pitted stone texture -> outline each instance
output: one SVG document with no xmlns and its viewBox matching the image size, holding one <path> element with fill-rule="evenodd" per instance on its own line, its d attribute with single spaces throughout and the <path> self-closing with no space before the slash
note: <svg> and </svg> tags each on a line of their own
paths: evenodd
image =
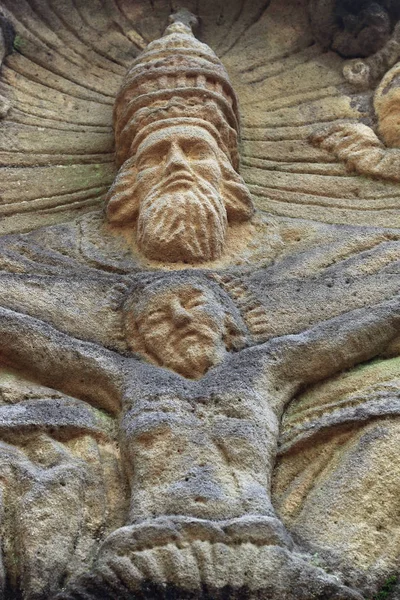
<svg viewBox="0 0 400 600">
<path fill-rule="evenodd" d="M 377 592 L 391 574 L 396 573 L 399 550 L 398 494 L 397 481 L 398 462 L 396 456 L 399 436 L 400 384 L 400 367 L 397 349 L 396 357 L 375 361 L 315 386 L 294 400 L 284 419 L 278 461 L 275 471 L 273 493 L 274 503 L 285 523 L 321 562 L 345 573 L 348 581 L 364 590 L 366 596 Z"/>
<path fill-rule="evenodd" d="M 242 519 L 224 522 L 183 519 L 164 519 L 135 526 L 122 528 L 109 537 L 100 549 L 96 564 L 92 573 L 83 577 L 71 588 L 58 595 L 56 600 L 69 600 L 81 598 L 98 599 L 103 592 L 105 597 L 129 598 L 133 592 L 144 598 L 249 598 L 295 600 L 315 600 L 319 599 L 362 600 L 361 595 L 343 586 L 338 578 L 328 575 L 321 569 L 315 568 L 300 555 L 276 544 L 277 540 L 287 546 L 288 539 L 280 524 L 272 519 L 246 517 Z"/>
<path fill-rule="evenodd" d="M 153 5 L 141 0 L 132 5 L 124 1 L 119 8 L 109 0 L 102 5 L 66 0 L 62 3 L 44 2 L 39 8 L 29 0 L 24 4 L 3 0 L 2 5 L 17 34 L 14 52 L 6 58 L 2 68 L 1 92 L 14 106 L 2 123 L 3 134 L 0 149 L 2 196 L 0 232 L 25 231 L 63 221 L 100 207 L 115 174 L 112 123 L 113 102 L 133 59 L 153 40 L 160 37 L 168 23 L 171 7 L 170 1 L 158 0 Z M 242 124 L 242 175 L 258 208 L 280 217 L 309 219 L 316 223 L 332 223 L 392 227 L 395 221 L 394 187 L 346 173 L 344 167 L 327 153 L 312 147 L 307 137 L 317 129 L 335 119 L 355 119 L 372 124 L 371 92 L 358 92 L 342 75 L 344 60 L 314 43 L 309 21 L 308 0 L 284 2 L 259 0 L 246 4 L 240 0 L 232 0 L 228 5 L 222 0 L 191 0 L 185 5 L 200 18 L 199 39 L 211 47 L 222 60 L 239 99 Z"/>
<path fill-rule="evenodd" d="M 222 256 L 199 263 L 175 262 L 152 240 L 158 259 L 143 256 L 147 228 L 141 220 L 142 249 L 130 228 L 105 223 L 101 201 L 115 177 L 111 105 L 135 56 L 164 31 L 172 6 L 168 1 L 2 1 L 17 33 L 13 52 L 4 60 L 0 90 L 14 105 L 3 121 L 0 142 L 2 232 L 18 232 L 0 239 L 0 359 L 19 370 L 13 385 L 4 387 L 5 404 L 0 407 L 2 445 L 6 446 L 3 527 L 5 594 L 47 599 L 65 587 L 79 597 L 133 596 L 120 582 L 142 582 L 135 595 L 170 597 L 222 597 L 322 598 L 358 597 L 315 566 L 337 569 L 354 588 L 361 584 L 368 598 L 375 593 L 398 557 L 397 527 L 382 531 L 373 549 L 373 565 L 362 560 L 376 536 L 375 521 L 362 512 L 379 505 L 364 495 L 365 488 L 386 493 L 385 524 L 396 525 L 394 478 L 387 483 L 377 474 L 375 488 L 361 472 L 349 469 L 334 488 L 320 484 L 318 469 L 331 448 L 331 433 L 335 449 L 351 442 L 350 434 L 384 413 L 390 422 L 382 442 L 380 429 L 359 438 L 363 451 L 376 445 L 376 452 L 364 454 L 374 473 L 397 460 L 396 404 L 373 368 L 368 391 L 361 382 L 340 407 L 325 406 L 320 421 L 312 410 L 310 423 L 328 444 L 314 447 L 308 480 L 323 507 L 336 498 L 335 515 L 349 508 L 353 529 L 328 521 L 325 535 L 314 526 L 327 520 L 312 503 L 315 523 L 291 520 L 283 509 L 284 521 L 298 533 L 302 550 L 329 542 L 327 556 L 296 555 L 271 503 L 270 490 L 282 415 L 289 403 L 308 387 L 375 357 L 391 360 L 399 353 L 398 306 L 393 299 L 399 294 L 399 257 L 398 182 L 352 173 L 329 151 L 311 145 L 310 134 L 335 120 L 375 127 L 371 90 L 358 90 L 343 77 L 344 59 L 314 43 L 306 1 L 189 0 L 188 7 L 197 10 L 202 24 L 197 35 L 221 57 L 240 101 L 242 122 L 241 173 L 246 185 L 217 156 L 223 144 L 208 130 L 180 127 L 147 138 L 140 150 L 143 160 L 161 158 L 154 145 L 171 140 L 167 152 L 179 166 L 200 139 L 216 153 L 208 172 L 224 201 L 226 238 L 215 236 Z M 241 522 L 234 545 L 219 540 L 200 539 L 167 544 L 163 555 L 154 540 L 131 561 L 124 553 L 132 538 L 119 555 L 111 542 L 156 518 L 210 522 L 255 519 L 260 539 L 249 538 L 248 526 Z M 293 448 L 298 454 L 290 470 L 284 496 L 303 484 L 301 445 L 318 438 L 305 423 L 294 420 Z M 112 189 L 133 215 L 138 197 L 125 196 L 138 173 L 131 158 Z M 191 546 L 199 547 L 207 585 L 199 590 Z M 168 314 L 153 338 L 146 323 L 158 305 Z M 163 342 L 163 326 L 171 324 L 185 351 Z M 95 558 L 100 547 L 114 569 L 96 573 Z M 184 308 L 184 295 L 197 289 L 202 299 L 198 307 Z M 202 358 L 194 367 L 188 347 L 190 335 Z M 199 331 L 178 331 L 188 312 Z M 250 221 L 238 222 L 251 213 L 248 188 L 259 211 Z M 17 381 L 28 378 L 30 393 L 16 394 Z M 220 115 L 206 103 L 202 109 L 214 125 Z M 351 463 L 342 453 L 335 468 L 342 474 Z M 23 548 L 17 565 L 13 544 L 21 539 Z M 349 546 L 359 544 L 356 568 Z M 211 336 L 198 345 L 204 325 Z M 59 456 L 69 480 L 61 479 Z"/>
<path fill-rule="evenodd" d="M 111 418 L 82 402 L 23 378 L 20 374 L 1 368 L 0 373 L 0 467 L 1 481 L 0 522 L 2 545 L 0 591 L 2 598 L 14 598 L 17 591 L 29 598 L 50 598 L 60 587 L 65 578 L 76 577 L 89 569 L 99 540 L 123 523 L 126 510 L 125 484 L 120 468 L 118 447 L 115 441 L 115 428 Z"/>
<path fill-rule="evenodd" d="M 190 270 L 138 272 L 141 265 L 128 253 L 118 253 L 119 246 L 104 235 L 99 214 L 63 226 L 49 227 L 26 235 L 5 237 L 1 241 L 3 270 L 0 291 L 2 309 L 0 323 L 4 357 L 45 384 L 76 398 L 67 402 L 75 410 L 67 427 L 77 432 L 76 419 L 84 401 L 116 417 L 122 409 L 119 440 L 125 472 L 129 480 L 121 499 L 130 506 L 122 516 L 123 524 L 158 516 L 180 514 L 199 519 L 231 519 L 249 513 L 276 518 L 269 496 L 281 411 L 295 394 L 301 380 L 306 385 L 382 352 L 398 353 L 398 328 L 394 298 L 399 290 L 397 233 L 376 229 L 372 235 L 350 227 L 325 227 L 325 244 L 321 244 L 318 233 L 309 222 L 281 222 L 281 237 L 287 241 L 278 260 L 258 269 L 237 267 L 228 271 Z M 215 345 L 223 352 L 197 380 L 173 371 L 191 365 L 186 353 L 182 353 L 180 367 L 166 361 L 168 347 L 161 334 L 147 339 L 147 351 L 137 331 L 136 316 L 143 316 L 142 329 L 158 307 L 169 313 L 184 293 L 193 298 L 194 290 L 202 302 L 190 310 L 193 321 L 215 319 L 211 338 L 203 348 L 212 360 Z M 28 397 L 21 406 L 4 415 L 4 429 L 11 444 L 15 444 L 15 430 L 38 426 L 65 430 L 64 412 Z M 90 407 L 81 430 L 98 437 L 102 420 L 93 418 Z M 75 576 L 69 569 L 70 559 L 59 569 L 63 575 L 51 584 L 58 588 L 60 580 L 73 587 Z M 90 558 L 82 556 L 83 571 L 88 572 L 102 538 L 95 540 Z M 352 423 L 357 427 L 363 414 L 368 421 L 375 413 L 354 411 Z M 156 352 L 165 360 L 163 366 L 147 363 Z M 172 330 L 181 334 L 181 306 Z M 383 575 L 377 569 L 368 589 Z M 174 323 L 170 316 L 161 318 L 161 323 Z M 56 396 L 53 407 L 63 406 Z M 47 575 L 39 581 L 44 590 Z M 339 417 L 350 417 L 344 409 Z M 300 234 L 308 237 L 296 242 Z"/>
<path fill-rule="evenodd" d="M 316 132 L 310 138 L 313 144 L 329 151 L 344 163 L 350 171 L 353 170 L 363 175 L 399 182 L 400 154 L 400 95 L 399 91 L 400 67 L 398 63 L 385 74 L 374 95 L 374 106 L 377 122 L 376 131 L 362 123 L 336 123 Z M 360 63 L 347 65 L 344 69 L 353 70 L 358 73 L 362 73 L 367 66 Z M 400 37 L 400 22 L 397 27 Z"/>
<path fill-rule="evenodd" d="M 123 462 L 131 489 L 131 504 L 128 519 L 135 532 L 141 521 L 157 517 L 180 515 L 189 519 L 194 544 L 202 540 L 202 528 L 192 519 L 210 519 L 212 531 L 217 520 L 229 520 L 217 534 L 217 542 L 208 549 L 215 563 L 206 581 L 211 588 L 248 585 L 255 593 L 276 595 L 287 589 L 288 598 L 296 598 L 299 573 L 310 580 L 304 592 L 322 598 L 336 592 L 344 598 L 357 598 L 357 594 L 343 588 L 323 572 L 310 568 L 289 552 L 291 541 L 277 520 L 270 502 L 270 486 L 279 428 L 279 419 L 285 405 L 301 386 L 315 382 L 385 350 L 392 339 L 398 336 L 400 322 L 399 301 L 391 300 L 374 307 L 354 311 L 322 323 L 299 335 L 289 335 L 233 353 L 198 381 L 187 379 L 170 371 L 141 362 L 134 356 L 122 355 L 93 343 L 74 339 L 40 320 L 6 309 L 0 309 L 0 347 L 8 362 L 34 374 L 39 381 L 114 413 L 122 407 L 119 434 Z M 164 556 L 154 538 L 144 553 L 146 575 L 134 580 L 136 586 L 158 580 L 159 568 L 164 573 L 162 581 L 183 588 L 181 580 L 173 580 L 180 554 L 179 543 L 167 544 L 167 564 L 163 566 Z M 105 542 L 104 551 L 109 557 L 103 566 L 99 555 L 101 577 L 105 577 L 104 589 L 107 593 L 108 559 L 119 575 L 109 574 L 112 580 L 121 576 L 127 580 L 128 589 L 137 564 L 107 548 L 121 534 L 115 533 Z M 245 549 L 254 543 L 254 526 L 259 539 L 252 564 L 257 571 L 243 571 L 246 556 L 235 554 L 237 547 Z M 279 580 L 268 589 L 266 580 L 279 565 Z M 249 572 L 247 583 L 237 584 L 232 573 Z M 234 550 L 225 550 L 224 535 L 234 540 Z M 281 550 L 265 548 L 265 537 L 267 542 L 284 546 Z M 98 579 L 95 572 L 83 578 L 90 583 Z M 231 521 L 247 517 L 240 524 Z M 195 586 L 200 586 L 204 579 L 199 578 Z M 250 528 L 252 516 L 258 515 Z M 141 551 L 135 560 L 142 561 Z M 75 576 L 70 577 L 72 587 Z"/>
<path fill-rule="evenodd" d="M 136 285 L 124 307 L 126 336 L 130 349 L 144 356 L 152 363 L 169 368 L 186 377 L 195 379 L 202 376 L 212 367 L 222 362 L 229 352 L 237 351 L 246 345 L 247 330 L 240 315 L 229 296 L 225 294 L 204 277 L 195 276 L 184 278 L 175 275 L 168 279 L 162 278 L 144 286 Z"/>
</svg>

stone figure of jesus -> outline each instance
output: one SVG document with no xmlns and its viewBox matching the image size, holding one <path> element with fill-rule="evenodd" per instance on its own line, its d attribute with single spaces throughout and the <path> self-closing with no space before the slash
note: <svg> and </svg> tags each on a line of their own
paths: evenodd
<svg viewBox="0 0 400 600">
<path fill-rule="evenodd" d="M 284 407 L 301 388 L 368 359 L 380 352 L 400 332 L 400 304 L 398 299 L 378 305 L 369 310 L 361 309 L 323 323 L 302 334 L 286 336 L 232 353 L 226 351 L 220 302 L 212 290 L 206 288 L 189 274 L 186 282 L 178 284 L 166 279 L 164 290 L 158 289 L 159 299 L 166 299 L 159 323 L 152 326 L 162 334 L 163 328 L 178 330 L 190 323 L 190 329 L 180 339 L 203 345 L 203 355 L 209 355 L 211 363 L 219 363 L 197 380 L 189 379 L 168 369 L 152 366 L 132 356 L 124 356 L 95 344 L 76 340 L 33 318 L 5 309 L 0 310 L 0 346 L 3 361 L 33 373 L 40 382 L 109 411 L 121 412 L 120 441 L 125 468 L 130 482 L 131 500 L 128 525 L 110 536 L 100 551 L 98 573 L 114 568 L 114 594 L 122 587 L 118 556 L 134 544 L 138 547 L 124 558 L 133 588 L 139 587 L 145 577 L 141 570 L 140 541 L 146 539 L 146 548 L 157 552 L 160 536 L 164 544 L 173 544 L 178 535 L 193 545 L 197 539 L 214 544 L 223 542 L 228 548 L 222 562 L 227 561 L 232 568 L 239 545 L 254 544 L 286 551 L 290 565 L 292 541 L 275 515 L 270 498 L 271 477 L 279 431 L 279 423 Z M 205 583 L 178 545 L 183 571 L 194 588 Z M 139 321 L 152 325 L 151 291 L 144 289 L 140 301 L 150 310 L 138 313 Z M 237 572 L 242 587 L 251 586 L 251 576 Z M 163 350 L 154 346 L 154 353 L 163 356 Z M 349 591 L 342 598 L 358 598 Z M 215 335 L 204 336 L 208 329 Z"/>
</svg>

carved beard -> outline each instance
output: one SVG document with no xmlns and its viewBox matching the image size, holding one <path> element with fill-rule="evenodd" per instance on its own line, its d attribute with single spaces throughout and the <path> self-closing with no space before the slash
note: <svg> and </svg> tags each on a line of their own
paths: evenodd
<svg viewBox="0 0 400 600">
<path fill-rule="evenodd" d="M 225 346 L 217 332 L 209 325 L 197 321 L 181 328 L 172 323 L 167 322 L 161 332 L 154 328 L 149 328 L 142 332 L 143 337 L 146 348 L 157 364 L 171 369 L 185 377 L 196 379 L 202 376 L 213 366 L 222 361 L 226 351 Z"/>
<path fill-rule="evenodd" d="M 222 254 L 227 226 L 227 215 L 224 203 L 219 191 L 205 180 L 197 176 L 195 182 L 189 187 L 184 184 L 176 187 L 170 183 L 166 186 L 164 181 L 157 185 L 140 204 L 139 214 L 137 227 L 139 247 L 147 257 L 158 260 L 177 262 L 198 262 L 216 259 Z M 180 179 L 178 173 L 176 179 Z"/>
</svg>

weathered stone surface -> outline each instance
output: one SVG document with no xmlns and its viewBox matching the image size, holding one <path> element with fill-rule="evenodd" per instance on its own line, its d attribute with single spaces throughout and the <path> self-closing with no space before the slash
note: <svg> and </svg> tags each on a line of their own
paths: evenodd
<svg viewBox="0 0 400 600">
<path fill-rule="evenodd" d="M 0 201 L 0 522 L 1 544 L 0 593 L 5 599 L 202 598 L 258 598 L 286 600 L 369 599 L 397 572 L 400 549 L 398 530 L 400 289 L 398 10 L 397 2 L 306 0 L 243 2 L 189 1 L 181 12 L 175 2 L 154 1 L 3 0 L 0 16 L 0 93 L 4 98 L 0 135 L 1 192 Z"/>
</svg>

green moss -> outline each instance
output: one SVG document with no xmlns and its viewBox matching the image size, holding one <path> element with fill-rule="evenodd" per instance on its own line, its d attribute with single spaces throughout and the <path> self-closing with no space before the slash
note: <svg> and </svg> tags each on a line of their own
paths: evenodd
<svg viewBox="0 0 400 600">
<path fill-rule="evenodd" d="M 93 407 L 92 408 L 92 409 L 98 419 L 105 424 L 109 425 L 113 423 L 113 420 L 111 416 L 104 411 L 100 409 Z"/>
<path fill-rule="evenodd" d="M 25 43 L 25 40 L 18 34 L 16 34 L 14 39 L 13 42 L 13 47 L 14 51 L 20 51 L 23 47 Z"/>
<path fill-rule="evenodd" d="M 10 383 L 21 381 L 21 377 L 13 370 L 3 366 L 1 366 L 0 369 L 0 384 L 5 384 Z"/>
<path fill-rule="evenodd" d="M 394 589 L 398 581 L 398 577 L 396 576 L 390 576 L 385 582 L 382 587 L 377 594 L 373 596 L 374 597 L 370 600 L 389 600 L 392 592 Z"/>
</svg>

